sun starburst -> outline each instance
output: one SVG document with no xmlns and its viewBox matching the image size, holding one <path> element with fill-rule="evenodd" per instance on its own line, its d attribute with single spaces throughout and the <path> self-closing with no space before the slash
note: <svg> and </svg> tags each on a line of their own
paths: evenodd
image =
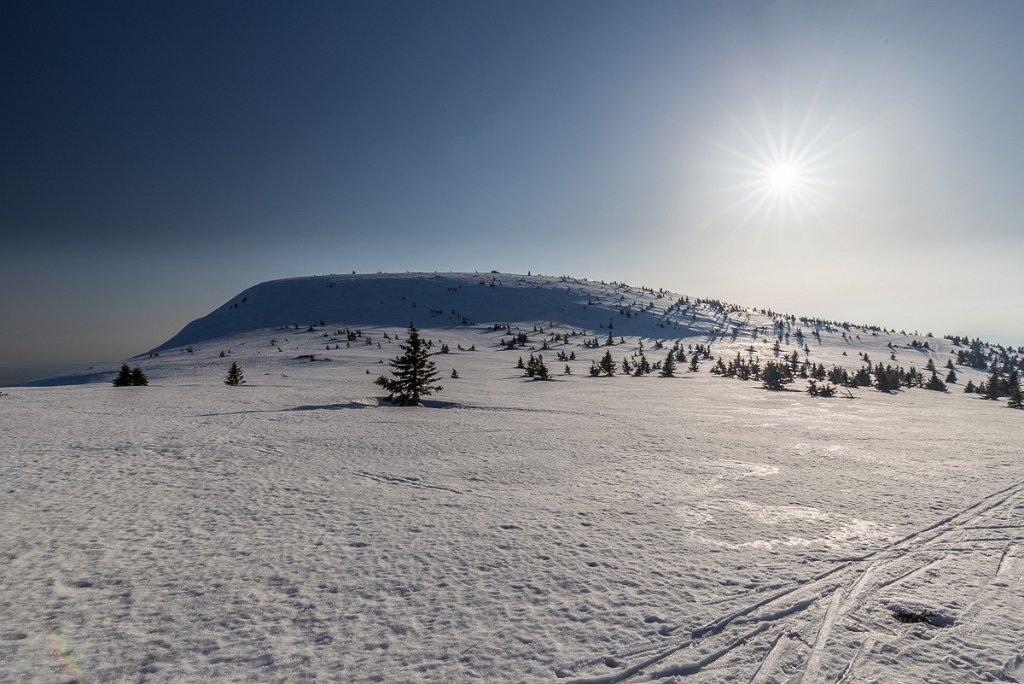
<svg viewBox="0 0 1024 684">
<path fill-rule="evenodd" d="M 790 118 L 790 106 L 785 102 L 773 110 L 774 116 L 769 116 L 760 101 L 755 100 L 749 114 L 742 118 L 730 111 L 725 112 L 724 120 L 728 125 L 713 136 L 690 130 L 719 151 L 717 162 L 706 165 L 709 171 L 721 172 L 715 177 L 723 181 L 714 192 L 720 196 L 710 222 L 730 224 L 737 232 L 752 224 L 777 230 L 780 236 L 791 230 L 803 231 L 813 224 L 820 231 L 827 222 L 823 215 L 826 209 L 841 204 L 836 190 L 844 183 L 834 174 L 848 150 L 842 149 L 859 133 L 859 129 L 845 126 L 840 110 L 827 117 L 815 108 L 816 99 L 812 98 L 799 117 Z"/>
</svg>

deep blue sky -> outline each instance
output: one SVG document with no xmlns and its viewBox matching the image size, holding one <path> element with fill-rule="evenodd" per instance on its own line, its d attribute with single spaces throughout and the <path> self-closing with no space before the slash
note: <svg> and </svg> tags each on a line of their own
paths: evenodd
<svg viewBox="0 0 1024 684">
<path fill-rule="evenodd" d="M 941 333 L 1024 336 L 1024 296 L 1020 287 L 1024 97 L 1024 4 L 1017 2 L 734 2 L 22 2 L 0 1 L 0 301 L 0 382 L 125 357 L 146 350 L 248 286 L 267 279 L 327 272 L 502 269 L 616 279 L 777 309 Z"/>
</svg>

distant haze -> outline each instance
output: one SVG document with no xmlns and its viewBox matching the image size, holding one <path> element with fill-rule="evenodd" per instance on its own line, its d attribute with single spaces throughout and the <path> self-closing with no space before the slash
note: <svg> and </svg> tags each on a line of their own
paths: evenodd
<svg viewBox="0 0 1024 684">
<path fill-rule="evenodd" d="M 0 171 L 0 383 L 128 357 L 154 347 L 245 288 L 268 279 L 332 272 L 526 270 L 627 282 L 793 313 L 920 331 L 1024 343 L 1024 298 L 1019 276 L 1024 247 L 1022 178 L 1024 99 L 1019 88 L 1024 7 L 1020 2 L 763 3 L 452 2 L 80 3 L 9 0 L 0 5 Z"/>
</svg>

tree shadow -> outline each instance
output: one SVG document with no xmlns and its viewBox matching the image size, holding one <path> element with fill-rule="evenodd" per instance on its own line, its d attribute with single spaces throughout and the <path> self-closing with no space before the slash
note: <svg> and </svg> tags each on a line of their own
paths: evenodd
<svg viewBox="0 0 1024 684">
<path fill-rule="evenodd" d="M 419 406 L 409 407 L 390 403 L 383 398 L 375 397 L 357 401 L 312 405 L 301 405 L 289 408 L 262 410 L 249 410 L 199 414 L 202 417 L 207 417 L 261 413 L 283 413 L 292 412 L 315 411 L 358 410 L 364 409 L 383 408 L 401 409 L 406 408 L 427 408 L 438 409 L 473 408 L 457 402 L 434 400 L 423 400 Z"/>
<path fill-rule="evenodd" d="M 285 409 L 281 409 L 274 412 L 318 411 L 319 410 L 350 410 L 374 408 L 380 404 L 374 404 L 359 402 L 346 402 L 344 403 L 338 403 L 315 405 L 303 405 Z"/>
<path fill-rule="evenodd" d="M 371 398 L 360 401 L 315 405 L 304 405 L 282 410 L 279 412 L 312 411 L 325 410 L 329 411 L 338 410 L 352 410 L 376 408 L 391 408 L 395 409 L 410 408 L 424 408 L 441 409 L 464 408 L 463 404 L 457 402 L 423 399 L 419 406 L 405 406 L 391 403 L 383 398 Z"/>
</svg>

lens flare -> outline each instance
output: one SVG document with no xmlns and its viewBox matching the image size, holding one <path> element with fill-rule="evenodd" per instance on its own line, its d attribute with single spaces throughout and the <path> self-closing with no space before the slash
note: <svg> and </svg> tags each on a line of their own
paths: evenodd
<svg viewBox="0 0 1024 684">
<path fill-rule="evenodd" d="M 61 630 L 55 629 L 50 635 L 50 643 L 52 650 L 66 670 L 71 676 L 77 680 L 84 680 L 85 676 L 81 666 L 74 657 L 74 650 L 67 642 Z"/>
</svg>

